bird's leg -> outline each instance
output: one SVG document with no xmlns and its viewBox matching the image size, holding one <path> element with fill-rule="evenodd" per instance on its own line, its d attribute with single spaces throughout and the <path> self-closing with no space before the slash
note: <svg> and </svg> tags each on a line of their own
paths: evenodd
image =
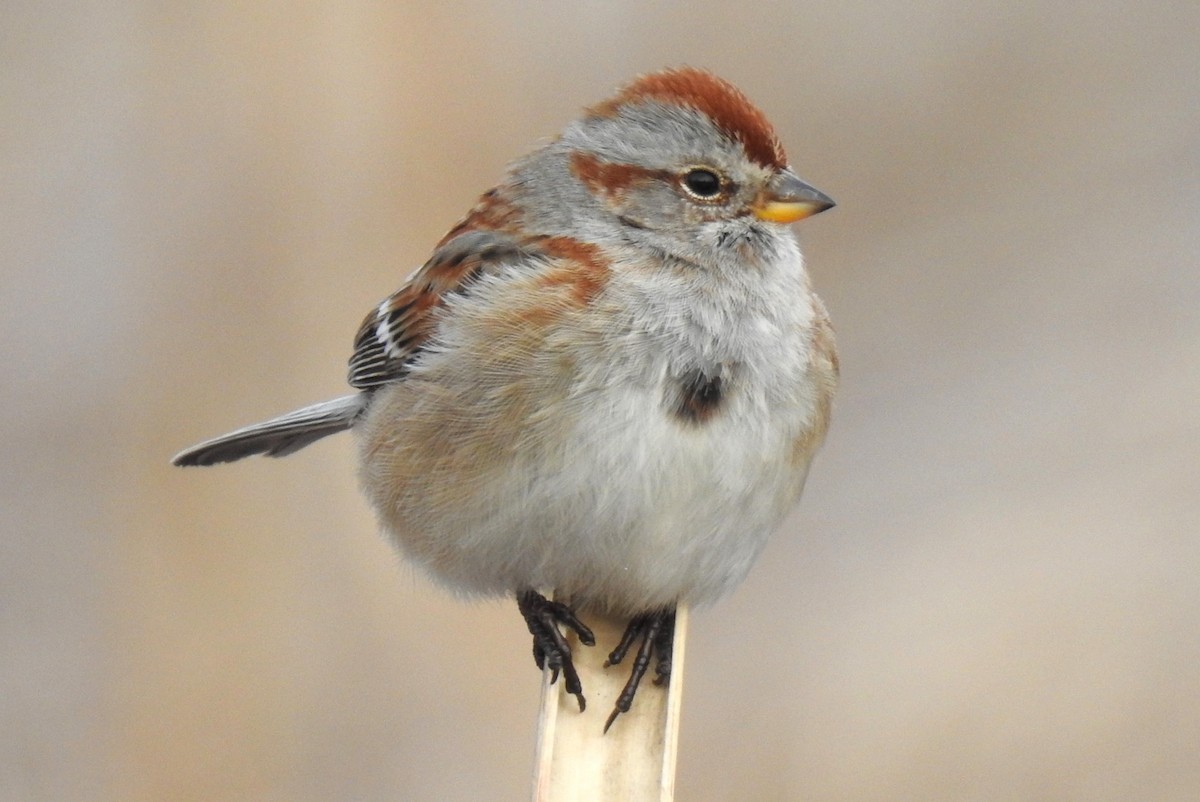
<svg viewBox="0 0 1200 802">
<path fill-rule="evenodd" d="M 549 600 L 534 590 L 527 590 L 517 594 L 518 607 L 533 637 L 533 652 L 535 661 L 539 669 L 550 668 L 552 672 L 551 683 L 557 682 L 560 669 L 564 679 L 565 689 L 576 697 L 581 713 L 586 707 L 586 701 L 583 695 L 580 679 L 572 661 L 571 651 L 559 627 L 560 623 L 574 631 L 583 645 L 591 646 L 595 644 L 595 638 L 591 630 L 579 620 L 572 609 L 563 603 Z"/>
<path fill-rule="evenodd" d="M 655 668 L 656 676 L 653 684 L 661 686 L 669 682 L 672 666 L 676 614 L 672 608 L 666 613 L 667 619 L 658 632 L 654 647 L 658 659 Z"/>
<path fill-rule="evenodd" d="M 671 608 L 640 615 L 631 620 L 616 648 L 610 654 L 605 664 L 606 667 L 620 663 L 627 655 L 634 642 L 640 638 L 641 642 L 631 668 L 630 676 L 617 700 L 604 728 L 606 733 L 620 714 L 629 711 L 639 684 L 648 669 L 652 656 L 657 655 L 655 684 L 661 685 L 670 678 L 675 621 L 675 609 Z"/>
</svg>

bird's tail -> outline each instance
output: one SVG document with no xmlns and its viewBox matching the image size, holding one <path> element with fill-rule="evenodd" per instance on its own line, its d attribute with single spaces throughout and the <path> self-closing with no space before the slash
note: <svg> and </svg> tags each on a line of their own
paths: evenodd
<svg viewBox="0 0 1200 802">
<path fill-rule="evenodd" d="M 184 450 L 172 459 L 173 464 L 180 466 L 207 465 L 233 461 L 256 454 L 278 457 L 292 453 L 328 435 L 350 428 L 366 406 L 367 395 L 359 393 L 312 405 L 263 422 L 250 425 L 221 436 L 203 442 Z"/>
</svg>

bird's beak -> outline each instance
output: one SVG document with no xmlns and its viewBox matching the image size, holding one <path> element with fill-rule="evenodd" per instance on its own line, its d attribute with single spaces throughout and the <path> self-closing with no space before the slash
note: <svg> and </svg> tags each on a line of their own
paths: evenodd
<svg viewBox="0 0 1200 802">
<path fill-rule="evenodd" d="M 828 196 L 804 182 L 789 169 L 782 169 L 772 178 L 766 189 L 753 205 L 752 210 L 756 217 L 766 221 L 786 224 L 798 221 L 826 210 L 834 206 L 835 202 Z"/>
</svg>

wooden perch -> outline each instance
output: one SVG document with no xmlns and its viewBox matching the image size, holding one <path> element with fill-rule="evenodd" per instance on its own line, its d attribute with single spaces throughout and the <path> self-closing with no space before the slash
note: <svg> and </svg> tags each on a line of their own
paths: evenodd
<svg viewBox="0 0 1200 802">
<path fill-rule="evenodd" d="M 669 802 L 673 799 L 688 613 L 682 605 L 676 612 L 672 670 L 667 688 L 655 686 L 649 676 L 643 681 L 630 711 L 619 716 L 606 735 L 604 725 L 629 675 L 628 662 L 605 669 L 604 661 L 623 633 L 628 621 L 594 615 L 585 617 L 596 637 L 596 647 L 581 646 L 573 633 L 567 636 L 587 701 L 586 711 L 579 713 L 575 698 L 562 690 L 563 682 L 549 684 L 550 671 L 544 671 L 535 765 L 534 802 Z"/>
</svg>

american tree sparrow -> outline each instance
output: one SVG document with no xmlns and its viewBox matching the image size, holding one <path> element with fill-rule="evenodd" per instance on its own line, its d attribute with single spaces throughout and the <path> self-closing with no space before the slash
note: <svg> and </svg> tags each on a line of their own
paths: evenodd
<svg viewBox="0 0 1200 802">
<path fill-rule="evenodd" d="M 639 642 L 639 659 L 608 723 L 629 706 L 652 654 L 660 680 L 668 676 L 675 606 L 713 600 L 740 583 L 775 527 L 800 497 L 810 462 L 825 435 L 839 372 L 833 333 L 823 304 L 812 291 L 797 243 L 786 225 L 834 206 L 832 200 L 795 176 L 772 126 L 738 89 L 707 72 L 684 67 L 641 77 L 570 124 L 556 139 L 522 159 L 439 241 L 429 261 L 367 316 L 356 337 L 348 378 L 356 393 L 293 412 L 196 445 L 173 458 L 176 465 L 209 465 L 257 454 L 282 457 L 332 433 L 354 428 L 359 437 L 361 483 L 382 524 L 403 553 L 453 590 L 472 596 L 514 595 L 533 636 L 536 663 L 554 670 L 583 709 L 585 701 L 561 627 L 569 627 L 589 646 L 595 641 L 574 610 L 601 609 L 632 621 L 609 661 L 618 662 Z"/>
</svg>

